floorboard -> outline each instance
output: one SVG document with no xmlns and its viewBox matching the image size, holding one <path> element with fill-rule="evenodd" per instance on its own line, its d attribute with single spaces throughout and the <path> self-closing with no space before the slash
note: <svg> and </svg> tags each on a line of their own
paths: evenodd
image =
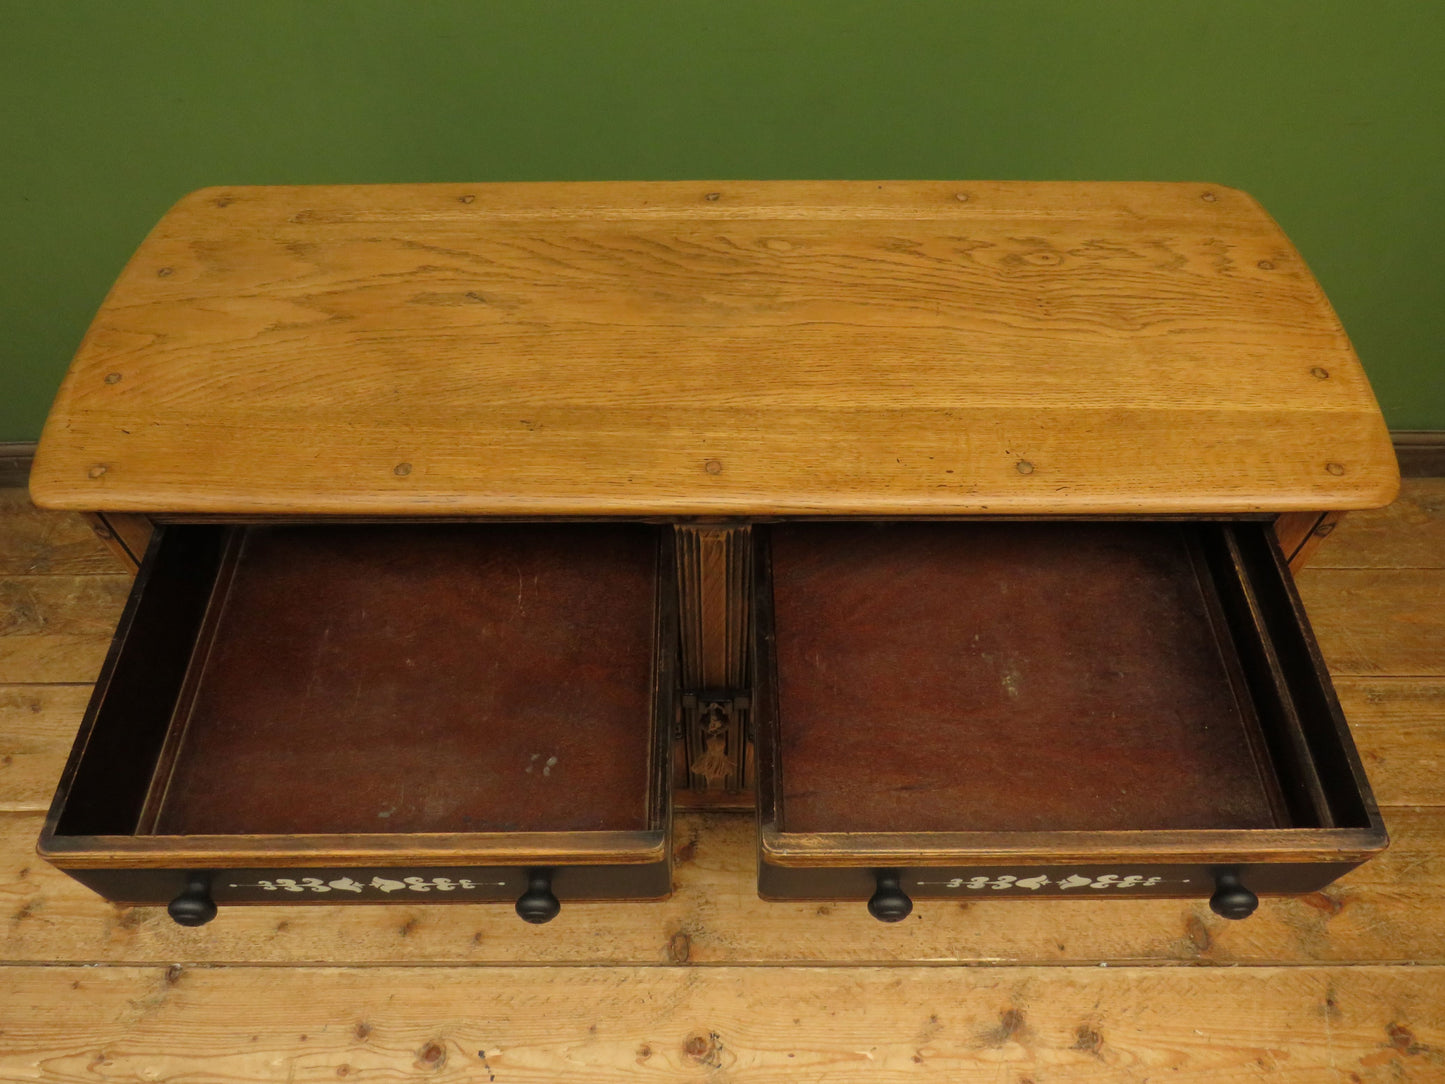
<svg viewBox="0 0 1445 1084">
<path fill-rule="evenodd" d="M 978 968 L 392 968 L 383 974 L 342 968 L 171 968 L 20 968 L 0 975 L 0 1019 L 5 1020 L 0 1070 L 6 1080 L 157 1080 L 156 1066 L 191 1066 L 184 1079 L 195 1082 L 385 1080 L 523 1082 L 590 1081 L 965 1081 L 1226 1082 L 1266 1078 L 1278 1082 L 1439 1080 L 1445 1068 L 1445 969 L 1420 967 L 1190 969 Z"/>
<path fill-rule="evenodd" d="M 1445 678 L 1343 677 L 1335 680 L 1336 690 L 1370 780 L 1380 802 L 1399 805 L 1445 805 Z"/>
<path fill-rule="evenodd" d="M 0 576 L 0 684 L 25 683 L 68 683 L 93 682 L 103 660 L 132 581 L 125 575 L 61 575 Z"/>
<path fill-rule="evenodd" d="M 97 538 L 82 518 L 39 511 L 31 504 L 24 488 L 0 488 L 0 520 L 5 525 L 0 531 L 0 576 L 114 574 L 123 570 L 104 543 Z"/>
<path fill-rule="evenodd" d="M 0 812 L 43 811 L 48 808 L 92 690 L 90 685 L 31 684 L 0 686 Z"/>
<path fill-rule="evenodd" d="M 34 856 L 40 814 L 0 815 L 0 962 L 335 963 L 369 966 L 407 963 L 748 964 L 1048 963 L 1177 964 L 1416 962 L 1445 963 L 1445 808 L 1387 808 L 1391 849 L 1321 892 L 1298 898 L 1266 899 L 1251 920 L 1233 923 L 1214 915 L 1203 900 L 1055 899 L 1030 903 L 982 898 L 967 901 L 919 900 L 912 917 L 897 926 L 879 924 L 860 903 L 764 902 L 756 896 L 753 828 L 750 819 L 731 814 L 686 815 L 678 822 L 679 852 L 672 897 L 659 903 L 569 904 L 547 927 L 525 927 L 506 905 L 249 906 L 223 908 L 217 920 L 202 929 L 179 928 L 159 909 L 109 905 Z"/>
<path fill-rule="evenodd" d="M 1400 569 L 1445 567 L 1445 478 L 1418 478 L 1404 480 L 1399 498 L 1387 508 L 1349 513 L 1333 534 L 1319 548 L 1310 564 L 1311 568 L 1359 568 Z"/>
<path fill-rule="evenodd" d="M 526 927 L 504 906 L 232 907 L 202 930 L 178 928 L 158 909 L 111 906 L 38 859 L 34 841 L 131 582 L 79 518 L 34 511 L 18 490 L 0 490 L 0 1081 L 484 1080 L 488 1082 L 646 1079 L 719 1082 L 940 1080 L 1044 1084 L 1049 1081 L 1445 1081 L 1445 578 L 1445 479 L 1409 479 L 1396 506 L 1345 518 L 1299 583 L 1393 839 L 1389 851 L 1318 894 L 1266 901 L 1248 922 L 1219 920 L 1202 901 L 926 901 L 899 927 L 877 924 L 857 904 L 765 903 L 755 895 L 753 821 L 744 815 L 688 813 L 678 817 L 676 893 L 661 904 L 569 905 L 551 926 Z"/>
<path fill-rule="evenodd" d="M 1331 673 L 1337 677 L 1364 676 L 1445 677 L 1445 573 L 1445 569 L 1409 569 L 1401 570 L 1377 569 L 1306 569 L 1299 579 L 1299 590 Z"/>
</svg>

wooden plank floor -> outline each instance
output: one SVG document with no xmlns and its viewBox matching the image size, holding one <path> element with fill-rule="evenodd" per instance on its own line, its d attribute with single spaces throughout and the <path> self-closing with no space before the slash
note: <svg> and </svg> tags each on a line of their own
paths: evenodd
<svg viewBox="0 0 1445 1084">
<path fill-rule="evenodd" d="M 658 904 L 569 905 L 551 926 L 525 927 L 503 906 L 234 907 L 202 930 L 177 928 L 160 910 L 110 906 L 36 859 L 33 842 L 129 584 L 79 519 L 35 512 L 19 489 L 0 494 L 0 1081 L 400 1080 L 531 1081 L 991 1081 L 1445 1081 L 1445 479 L 1414 479 L 1391 510 L 1347 517 L 1300 583 L 1393 837 L 1389 852 L 1324 891 L 1302 899 L 1266 900 L 1252 920 L 1226 923 L 1199 901 L 925 901 L 898 927 L 873 922 L 859 905 L 766 904 L 755 898 L 751 820 L 722 814 L 680 818 L 675 896 Z"/>
</svg>

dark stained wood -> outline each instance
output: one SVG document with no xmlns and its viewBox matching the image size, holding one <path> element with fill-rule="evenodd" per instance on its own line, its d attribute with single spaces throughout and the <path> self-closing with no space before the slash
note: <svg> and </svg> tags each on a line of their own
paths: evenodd
<svg viewBox="0 0 1445 1084">
<path fill-rule="evenodd" d="M 34 813 L 0 815 L 0 957 L 15 962 L 128 961 L 295 964 L 321 960 L 347 965 L 541 963 L 667 964 L 672 963 L 786 965 L 925 963 L 1084 964 L 1398 962 L 1445 963 L 1445 811 L 1391 808 L 1384 810 L 1393 838 L 1389 849 L 1313 897 L 1265 897 L 1255 917 L 1237 924 L 1213 916 L 1204 900 L 1103 898 L 1000 899 L 990 890 L 959 901 L 919 901 L 915 918 L 900 928 L 875 922 L 858 903 L 764 901 L 757 894 L 757 829 L 751 816 L 682 813 L 676 820 L 674 894 L 664 902 L 568 907 L 543 937 L 525 930 L 506 906 L 438 907 L 412 898 L 409 906 L 263 905 L 229 908 L 201 933 L 176 927 L 161 908 L 114 906 L 34 855 L 42 817 Z"/>
<path fill-rule="evenodd" d="M 1172 525 L 858 525 L 775 526 L 771 532 L 782 778 L 780 829 L 791 832 L 1264 828 L 1281 823 L 1271 800 L 1272 772 L 1248 737 L 1257 724 L 1228 642 L 1212 617 L 1211 585 L 1198 566 L 1187 532 Z"/>
<path fill-rule="evenodd" d="M 1382 805 L 1445 805 L 1445 679 L 1386 678 L 1340 678 L 1335 684 L 1369 778 Z M 28 685 L 0 687 L 0 809 L 44 812 L 49 804 L 90 693 L 87 685 Z M 685 794 L 673 793 L 674 808 L 686 807 Z M 754 809 L 754 796 L 741 796 L 749 813 Z"/>
<path fill-rule="evenodd" d="M 956 899 L 1074 894 L 1204 897 L 1238 875 L 1258 894 L 1315 893 L 1386 846 L 1386 834 L 1280 552 L 1265 524 L 853 524 L 775 525 L 760 536 L 755 611 L 760 814 L 759 892 L 767 899 L 871 900 L 900 918 L 907 914 L 907 897 Z M 1240 821 L 1236 792 L 1256 801 L 1254 821 Z M 1036 675 L 1066 674 L 1056 688 Z M 1061 747 L 1080 767 L 1056 760 Z"/>
<path fill-rule="evenodd" d="M 675 528 L 679 592 L 687 619 L 681 634 L 682 657 L 681 678 L 688 689 L 744 689 L 747 677 L 748 641 L 748 611 L 751 582 L 751 529 L 745 525 L 704 525 L 680 524 Z"/>
<path fill-rule="evenodd" d="M 204 669 L 177 722 L 185 733 L 153 831 L 158 834 L 434 832 L 641 829 L 647 825 L 657 536 L 655 528 L 598 526 L 266 528 L 246 530 L 222 575 L 223 594 L 201 647 Z"/>
<path fill-rule="evenodd" d="M 165 745 L 170 720 L 195 644 L 220 561 L 225 535 L 222 528 L 182 529 L 160 537 L 130 591 L 53 802 L 46 832 L 68 838 L 135 833 L 157 759 Z"/>
<path fill-rule="evenodd" d="M 753 769 L 747 706 L 753 547 L 750 526 L 678 524 L 675 529 L 679 606 L 682 617 L 680 674 L 683 692 L 683 740 L 678 743 L 677 784 L 690 792 L 697 807 L 735 806 L 745 808 L 752 806 Z"/>
<path fill-rule="evenodd" d="M 656 898 L 670 890 L 668 765 L 677 645 L 671 538 L 654 525 L 505 525 L 166 527 L 147 554 L 42 835 L 40 853 L 107 898 L 135 903 L 167 902 L 198 875 L 218 902 L 267 900 L 302 883 L 313 887 L 292 902 L 316 902 L 331 890 L 397 901 L 406 885 L 442 876 L 472 895 L 438 895 L 438 902 L 515 898 L 539 866 L 551 867 L 552 888 L 561 899 Z"/>
</svg>

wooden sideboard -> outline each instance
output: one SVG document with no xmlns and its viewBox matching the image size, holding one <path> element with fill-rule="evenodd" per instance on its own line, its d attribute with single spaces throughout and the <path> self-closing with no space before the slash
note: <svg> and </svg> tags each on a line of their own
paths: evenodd
<svg viewBox="0 0 1445 1084">
<path fill-rule="evenodd" d="M 868 899 L 878 918 L 903 918 L 915 897 L 1078 893 L 1211 896 L 1219 913 L 1242 918 L 1260 892 L 1311 891 L 1385 846 L 1385 833 L 1290 577 L 1345 511 L 1389 503 L 1399 478 L 1383 419 L 1343 329 L 1297 251 L 1252 198 L 1206 183 L 654 182 L 213 188 L 187 195 L 154 227 L 103 304 L 58 393 L 30 477 L 36 504 L 84 512 L 138 572 L 137 583 L 40 842 L 46 857 L 112 899 L 170 904 L 178 921 L 205 922 L 219 903 L 283 899 L 517 900 L 522 917 L 545 922 L 567 898 L 651 898 L 668 892 L 673 805 L 759 810 L 759 888 L 766 896 Z"/>
</svg>

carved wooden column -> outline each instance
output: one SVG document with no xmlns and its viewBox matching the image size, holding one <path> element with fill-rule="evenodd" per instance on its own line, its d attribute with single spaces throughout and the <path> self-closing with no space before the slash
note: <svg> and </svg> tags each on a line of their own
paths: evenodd
<svg viewBox="0 0 1445 1084">
<path fill-rule="evenodd" d="M 752 752 L 748 738 L 749 670 L 748 652 L 752 566 L 751 530 L 747 525 L 678 525 L 675 531 L 681 627 L 681 658 L 683 721 L 682 761 L 677 768 L 675 783 L 705 805 L 751 804 Z"/>
</svg>

